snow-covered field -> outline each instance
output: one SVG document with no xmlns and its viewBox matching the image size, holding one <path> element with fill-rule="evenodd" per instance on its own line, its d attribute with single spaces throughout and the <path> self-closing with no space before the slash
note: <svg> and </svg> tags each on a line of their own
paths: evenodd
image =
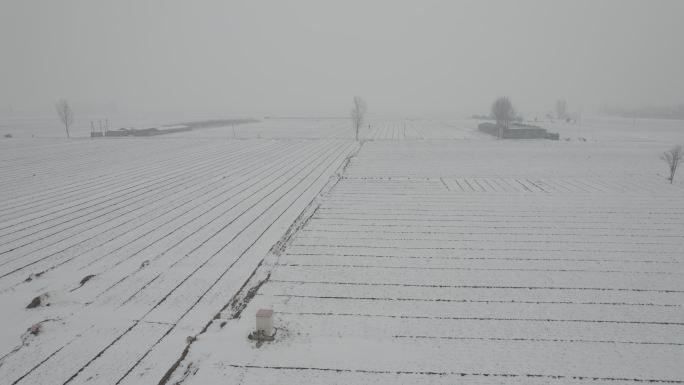
<svg viewBox="0 0 684 385">
<path fill-rule="evenodd" d="M 361 133 L 367 140 L 359 150 L 345 121 L 271 119 L 239 127 L 201 130 L 143 139 L 81 140 L 16 139 L 0 141 L 0 304 L 2 311 L 0 374 L 3 383 L 191 384 L 352 383 L 684 383 L 684 183 L 668 184 L 659 154 L 675 143 L 684 143 L 684 126 L 677 130 L 672 123 L 649 122 L 648 135 L 618 120 L 584 122 L 593 135 L 576 135 L 577 127 L 560 123 L 548 128 L 571 141 L 498 141 L 475 131 L 476 121 L 373 120 Z M 259 307 L 275 310 L 276 340 L 258 347 L 247 339 Z M 41 296 L 41 306 L 25 309 L 33 298 Z M 42 330 L 35 335 L 26 329 L 39 322 Z"/>
<path fill-rule="evenodd" d="M 151 383 L 151 379 L 138 377 L 146 373 L 160 377 L 184 346 L 186 336 L 198 333 L 204 325 L 230 298 L 305 207 L 312 201 L 356 145 L 350 141 L 194 140 L 110 140 L 104 139 L 51 143 L 37 142 L 2 148 L 2 188 L 0 243 L 0 303 L 3 309 L 0 343 L 3 349 L 0 376 L 6 383 L 112 383 L 126 379 L 132 383 Z M 43 303 L 36 309 L 24 309 L 33 298 L 42 295 Z M 25 330 L 41 322 L 42 332 L 35 336 Z M 81 285 L 81 279 L 94 275 Z M 167 354 L 172 360 L 158 358 Z"/>
<path fill-rule="evenodd" d="M 194 131 L 174 134 L 175 137 L 196 138 L 264 139 L 273 138 L 285 139 L 306 138 L 353 138 L 348 119 L 330 118 L 290 119 L 280 119 L 274 118 L 261 120 L 253 123 L 206 129 L 198 129 Z M 8 134 L 15 138 L 57 139 L 66 137 L 65 128 L 58 124 L 55 115 L 35 116 L 16 115 L 14 116 L 0 116 L 0 138 Z M 174 116 L 139 116 L 133 115 L 113 116 L 108 119 L 111 130 L 130 127 L 140 129 L 181 124 L 187 122 L 221 119 L 221 117 L 198 114 L 178 114 Z M 77 115 L 76 121 L 70 130 L 71 137 L 80 138 L 90 137 L 90 123 L 92 120 L 97 130 L 100 120 L 104 126 L 106 116 L 90 115 L 83 116 Z M 222 117 L 228 119 L 233 117 Z"/>
</svg>

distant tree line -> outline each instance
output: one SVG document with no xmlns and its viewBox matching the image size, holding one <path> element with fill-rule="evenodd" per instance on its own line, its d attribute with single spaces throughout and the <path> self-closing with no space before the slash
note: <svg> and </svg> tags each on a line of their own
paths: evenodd
<svg viewBox="0 0 684 385">
<path fill-rule="evenodd" d="M 600 112 L 604 114 L 609 115 L 627 118 L 661 119 L 684 119 L 684 104 L 680 105 L 672 106 L 650 106 L 635 108 L 628 108 L 616 106 L 603 106 Z"/>
</svg>

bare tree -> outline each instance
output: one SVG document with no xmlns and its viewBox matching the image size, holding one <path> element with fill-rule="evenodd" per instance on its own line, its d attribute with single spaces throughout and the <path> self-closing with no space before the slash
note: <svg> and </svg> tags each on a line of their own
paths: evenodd
<svg viewBox="0 0 684 385">
<path fill-rule="evenodd" d="M 500 97 L 493 103 L 491 112 L 493 117 L 496 119 L 497 124 L 499 127 L 499 138 L 503 137 L 503 129 L 509 127 L 510 123 L 515 117 L 515 111 L 511 102 L 508 97 Z"/>
<path fill-rule="evenodd" d="M 355 138 L 358 142 L 359 136 L 359 130 L 363 122 L 365 115 L 367 111 L 367 107 L 365 101 L 361 98 L 356 95 L 353 99 L 353 107 L 351 111 L 351 117 L 353 125 L 355 129 Z"/>
<path fill-rule="evenodd" d="M 65 99 L 60 99 L 56 104 L 56 109 L 61 122 L 64 124 L 66 130 L 67 138 L 70 138 L 69 128 L 73 123 L 74 118 L 73 116 L 73 112 L 67 100 Z"/>
<path fill-rule="evenodd" d="M 674 179 L 675 173 L 677 169 L 678 165 L 684 154 L 683 150 L 681 145 L 677 145 L 668 151 L 664 152 L 661 156 L 661 159 L 667 163 L 670 170 L 670 177 L 668 178 L 672 185 Z"/>
<path fill-rule="evenodd" d="M 558 119 L 565 119 L 567 115 L 567 101 L 562 99 L 556 102 L 556 114 Z"/>
</svg>

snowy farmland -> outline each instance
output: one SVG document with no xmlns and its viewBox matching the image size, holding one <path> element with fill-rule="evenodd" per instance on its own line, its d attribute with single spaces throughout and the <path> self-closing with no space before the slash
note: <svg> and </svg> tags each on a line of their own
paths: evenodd
<svg viewBox="0 0 684 385">
<path fill-rule="evenodd" d="M 0 206 L 0 303 L 2 310 L 0 377 L 5 384 L 86 383 L 100 384 L 329 383 L 532 383 L 547 384 L 684 383 L 684 183 L 668 184 L 659 153 L 684 139 L 684 131 L 652 122 L 647 136 L 631 125 L 621 137 L 618 120 L 585 126 L 588 142 L 579 141 L 575 126 L 558 124 L 553 127 L 570 141 L 498 141 L 476 131 L 476 121 L 376 120 L 363 129 L 364 144 L 353 142 L 344 120 L 273 120 L 243 126 L 185 132 L 159 138 L 96 140 L 2 140 Z M 258 347 L 246 337 L 254 328 L 254 316 L 259 308 L 274 309 L 275 340 Z"/>
<path fill-rule="evenodd" d="M 95 141 L 85 140 L 54 143 L 26 143 L 15 148 L 3 148 L 2 195 L 1 275 L 3 315 L 1 377 L 9 383 L 113 383 L 133 375 L 150 370 L 150 366 L 166 364 L 155 357 L 158 352 L 174 357 L 184 346 L 186 336 L 198 333 L 205 322 L 231 298 L 227 293 L 236 291 L 264 256 L 326 184 L 356 145 L 350 141 L 301 141 L 105 140 Z M 40 336 L 25 333 L 28 326 L 41 323 Z M 38 309 L 24 309 L 35 296 L 42 299 Z"/>
</svg>

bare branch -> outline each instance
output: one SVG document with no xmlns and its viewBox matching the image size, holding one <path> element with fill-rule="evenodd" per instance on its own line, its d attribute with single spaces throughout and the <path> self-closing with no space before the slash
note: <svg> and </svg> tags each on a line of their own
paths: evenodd
<svg viewBox="0 0 684 385">
<path fill-rule="evenodd" d="M 681 160 L 684 155 L 683 149 L 681 145 L 678 145 L 667 151 L 661 154 L 661 159 L 667 163 L 670 171 L 670 177 L 667 179 L 673 184 L 675 174 L 679 164 Z"/>
<path fill-rule="evenodd" d="M 556 102 L 556 114 L 558 119 L 564 119 L 568 116 L 567 109 L 567 101 L 562 99 Z"/>
<path fill-rule="evenodd" d="M 56 110 L 60 119 L 60 120 L 65 127 L 66 133 L 68 139 L 70 137 L 69 128 L 73 123 L 74 118 L 73 116 L 73 112 L 67 100 L 65 99 L 59 99 L 56 104 Z"/>
<path fill-rule="evenodd" d="M 365 101 L 361 98 L 356 95 L 353 99 L 353 107 L 351 111 L 351 115 L 352 123 L 355 129 L 355 137 L 357 141 L 359 138 L 359 130 L 363 122 L 365 115 L 367 111 L 367 107 Z"/>
</svg>

